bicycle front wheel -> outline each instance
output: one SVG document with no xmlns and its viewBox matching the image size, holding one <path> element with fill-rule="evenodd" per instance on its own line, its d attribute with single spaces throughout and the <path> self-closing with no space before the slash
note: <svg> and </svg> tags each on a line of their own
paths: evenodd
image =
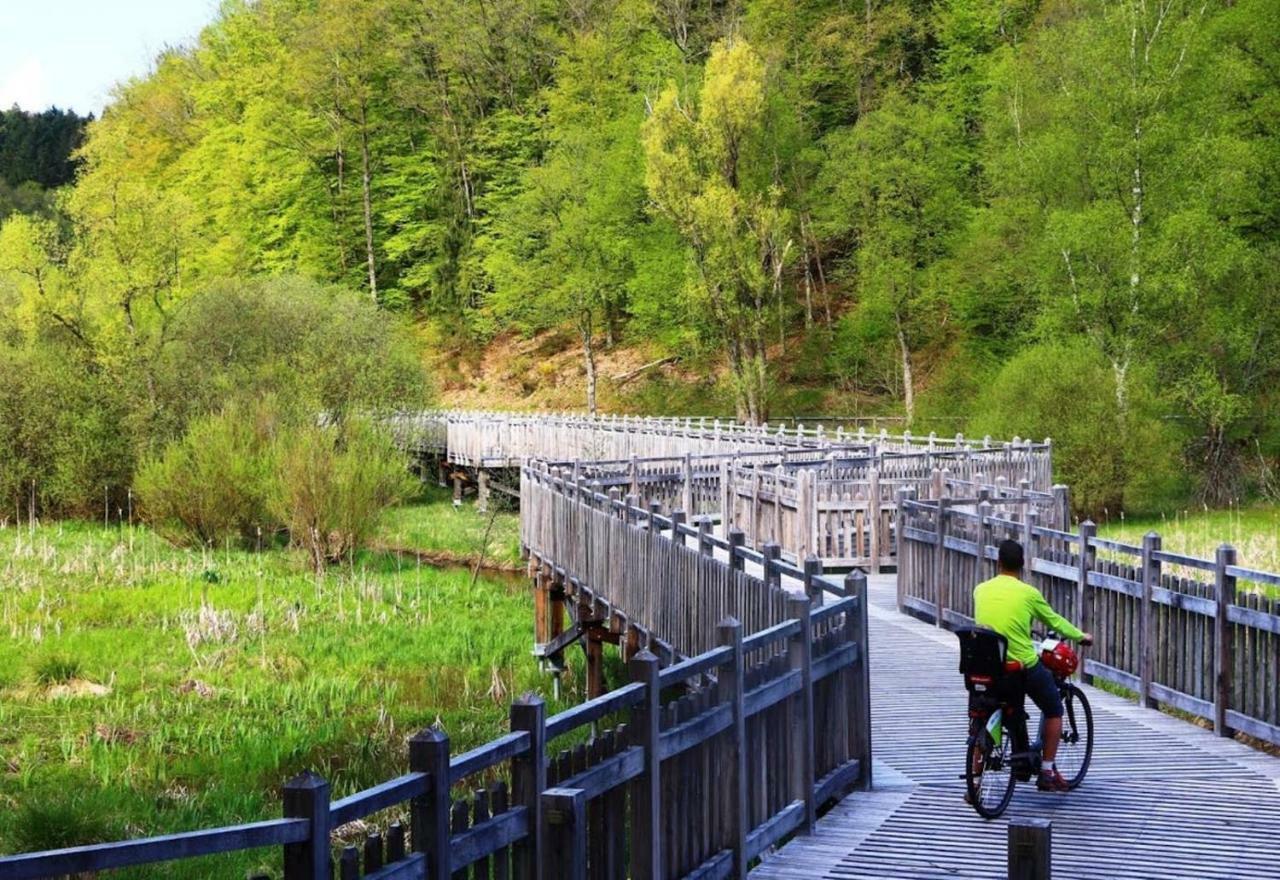
<svg viewBox="0 0 1280 880">
<path fill-rule="evenodd" d="M 999 817 L 1005 810 L 1011 800 L 1016 782 L 1013 770 L 1011 737 L 1006 733 L 996 745 L 983 726 L 974 724 L 975 729 L 969 738 L 966 765 L 966 776 L 967 800 L 982 817 L 992 819 Z"/>
<path fill-rule="evenodd" d="M 1062 736 L 1056 758 L 1057 768 L 1072 790 L 1081 784 L 1090 765 L 1094 744 L 1094 724 L 1090 705 L 1083 691 L 1074 684 L 1066 684 L 1061 691 L 1064 708 Z"/>
</svg>

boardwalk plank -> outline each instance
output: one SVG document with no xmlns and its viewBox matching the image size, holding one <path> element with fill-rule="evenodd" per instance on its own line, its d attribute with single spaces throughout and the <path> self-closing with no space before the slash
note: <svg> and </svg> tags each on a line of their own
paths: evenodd
<svg viewBox="0 0 1280 880">
<path fill-rule="evenodd" d="M 963 802 L 962 757 L 967 724 L 965 694 L 959 678 L 953 635 L 896 612 L 896 585 L 892 577 L 871 577 L 871 666 L 876 790 L 847 798 L 819 820 L 815 835 L 796 838 L 751 872 L 757 880 L 875 878 L 1004 877 L 1008 818 L 1043 818 L 1053 821 L 1053 877 L 1058 878 L 1243 878 L 1280 876 L 1280 760 L 1187 722 L 1086 686 L 1095 714 L 1097 742 L 1090 773 L 1082 788 L 1064 795 L 1043 794 L 1021 784 L 1004 820 L 983 821 Z"/>
</svg>

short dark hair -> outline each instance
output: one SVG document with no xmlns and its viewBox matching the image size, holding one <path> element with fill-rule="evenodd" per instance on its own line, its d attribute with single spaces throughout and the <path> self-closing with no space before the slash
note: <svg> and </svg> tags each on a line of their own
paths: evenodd
<svg viewBox="0 0 1280 880">
<path fill-rule="evenodd" d="M 998 550 L 998 560 L 1001 570 L 1014 572 L 1022 570 L 1024 563 L 1024 554 L 1022 546 L 1018 541 L 1007 539 L 1000 543 Z"/>
</svg>

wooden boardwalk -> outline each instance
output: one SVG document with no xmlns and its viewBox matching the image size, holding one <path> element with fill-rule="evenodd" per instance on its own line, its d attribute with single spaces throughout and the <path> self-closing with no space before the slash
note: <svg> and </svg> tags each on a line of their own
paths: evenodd
<svg viewBox="0 0 1280 880">
<path fill-rule="evenodd" d="M 1094 708 L 1097 733 L 1094 760 L 1083 787 L 1065 795 L 1039 793 L 1030 785 L 1020 785 L 1004 820 L 984 821 L 963 802 L 962 757 L 966 732 L 966 697 L 958 672 L 954 635 L 896 612 L 894 578 L 872 577 L 870 622 L 874 774 L 874 791 L 844 800 L 819 821 L 815 835 L 794 839 L 751 873 L 757 880 L 793 880 L 821 878 L 874 878 L 1004 877 L 1008 818 L 1044 818 L 1053 821 L 1053 877 L 1058 878 L 1280 878 L 1280 760 L 1158 711 L 1148 710 L 1092 687 L 1084 688 Z"/>
</svg>

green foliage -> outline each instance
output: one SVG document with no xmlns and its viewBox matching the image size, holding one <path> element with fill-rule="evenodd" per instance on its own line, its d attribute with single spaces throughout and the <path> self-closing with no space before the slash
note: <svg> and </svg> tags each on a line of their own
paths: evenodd
<svg viewBox="0 0 1280 880">
<path fill-rule="evenodd" d="M 439 721 L 459 753 L 489 740 L 501 729 L 514 695 L 545 690 L 551 713 L 582 699 L 579 670 L 565 677 L 563 702 L 551 700 L 549 680 L 529 653 L 530 593 L 518 578 L 419 564 L 411 557 L 370 552 L 317 577 L 289 550 L 177 549 L 145 527 L 69 522 L 0 531 L 0 554 L 6 573 L 0 645 L 0 803 L 0 852 L 18 852 L 279 818 L 279 785 L 301 769 L 312 768 L 330 780 L 336 799 L 406 772 L 406 736 Z M 128 880 L 252 876 L 279 866 L 278 852 L 257 851 L 119 871 Z M 436 528 L 439 520 L 486 522 L 469 504 L 459 512 L 445 496 L 395 511 L 404 549 L 433 554 L 452 533 Z M 77 659 L 83 693 L 58 697 L 35 683 L 37 667 L 50 655 Z M 203 580 L 212 565 L 222 576 L 216 584 Z"/>
<path fill-rule="evenodd" d="M 1056 477 L 1071 488 L 1073 506 L 1078 513 L 1099 518 L 1127 509 L 1156 510 L 1177 495 L 1181 474 L 1176 465 L 1177 437 L 1171 433 L 1147 384 L 1134 381 L 1128 409 L 1121 411 L 1115 395 L 1115 379 L 1104 359 L 1082 342 L 1071 344 L 1046 344 L 1029 347 L 1007 362 L 978 399 L 977 412 L 966 433 L 975 436 L 1050 438 L 1053 442 Z"/>
<path fill-rule="evenodd" d="M 255 399 L 268 394 L 294 414 L 325 412 L 335 417 L 354 411 L 367 412 L 421 406 L 428 398 L 426 377 L 409 330 L 400 319 L 372 305 L 365 297 L 293 276 L 217 282 L 191 296 L 171 324 L 155 370 L 159 409 L 178 430 L 192 414 L 215 410 L 225 401 L 237 398 Z"/>
<path fill-rule="evenodd" d="M 287 528 L 294 544 L 305 549 L 318 571 L 326 564 L 347 559 L 371 537 L 383 510 L 413 495 L 415 485 L 406 468 L 405 458 L 388 437 L 362 418 L 351 418 L 334 425 L 295 427 L 279 436 L 273 454 L 274 474 L 270 482 L 269 506 L 273 515 Z"/>
<path fill-rule="evenodd" d="M 28 350 L 0 345 L 0 495 L 7 511 L 0 518 L 26 519 L 31 512 L 74 513 L 102 516 L 104 500 L 114 520 L 135 458 L 128 431 L 129 413 L 125 388 L 100 371 L 88 371 L 77 352 L 56 344 Z"/>
<path fill-rule="evenodd" d="M 15 107 L 0 111 L 0 181 L 14 188 L 29 182 L 45 189 L 53 189 L 72 182 L 77 166 L 74 154 L 83 142 L 86 127 L 93 117 L 80 117 L 73 112 L 53 108 L 40 112 L 28 112 Z"/>
<path fill-rule="evenodd" d="M 785 205 L 776 154 L 771 151 L 770 128 L 781 122 L 769 93 L 766 63 L 747 41 L 734 38 L 713 45 L 699 90 L 685 95 L 675 83 L 669 84 L 657 99 L 643 130 L 646 187 L 657 209 L 679 229 L 695 265 L 690 298 L 712 337 L 727 351 L 739 417 L 754 424 L 764 419 L 767 388 L 767 323 L 780 303 L 781 280 L 794 241 L 789 237 L 792 218 Z"/>
<path fill-rule="evenodd" d="M 161 453 L 143 461 L 133 482 L 147 517 L 161 533 L 181 542 L 217 547 L 234 538 L 250 544 L 266 530 L 269 538 L 274 526 L 267 512 L 267 488 L 272 474 L 271 447 L 280 425 L 274 402 L 266 401 L 254 406 L 232 406 L 216 414 L 192 420 L 184 436 L 165 447 Z"/>
<path fill-rule="evenodd" d="M 81 671 L 80 663 L 76 659 L 60 655 L 55 654 L 44 657 L 35 668 L 35 679 L 39 684 L 50 685 L 66 683 L 79 676 Z"/>
<path fill-rule="evenodd" d="M 164 52 L 151 75 L 123 86 L 105 117 L 89 126 L 75 188 L 56 195 L 0 187 L 0 330 L 13 345 L 66 344 L 124 388 L 136 447 L 177 436 L 192 416 L 220 409 L 231 387 L 245 382 L 328 411 L 382 404 L 408 390 L 409 378 L 368 372 L 389 359 L 372 307 L 422 314 L 446 329 L 445 346 L 469 351 L 504 334 L 546 332 L 581 350 L 589 406 L 613 345 L 624 343 L 706 374 L 687 396 L 697 412 L 718 377 L 743 419 L 767 419 L 771 406 L 819 405 L 914 417 L 977 415 L 982 379 L 1032 345 L 1086 346 L 1106 364 L 1118 412 L 1128 420 L 1144 394 L 1181 431 L 1175 461 L 1195 475 L 1189 489 L 1206 504 L 1280 489 L 1274 474 L 1280 451 L 1280 250 L 1280 37 L 1276 2 L 900 0 L 850 6 L 822 0 L 744 0 L 738 3 L 370 0 L 364 3 L 233 0 L 191 47 Z M 219 326 L 269 339 L 276 324 L 287 355 L 242 357 Z M 321 352 L 288 302 L 353 330 Z M 296 277 L 353 291 L 330 309 Z M 826 374 L 790 359 L 817 346 L 828 351 Z M 408 366 L 410 345 L 397 330 L 390 361 Z M 623 402 L 635 389 L 605 388 L 605 399 Z M 489 377 L 472 387 L 502 393 Z"/>
</svg>

